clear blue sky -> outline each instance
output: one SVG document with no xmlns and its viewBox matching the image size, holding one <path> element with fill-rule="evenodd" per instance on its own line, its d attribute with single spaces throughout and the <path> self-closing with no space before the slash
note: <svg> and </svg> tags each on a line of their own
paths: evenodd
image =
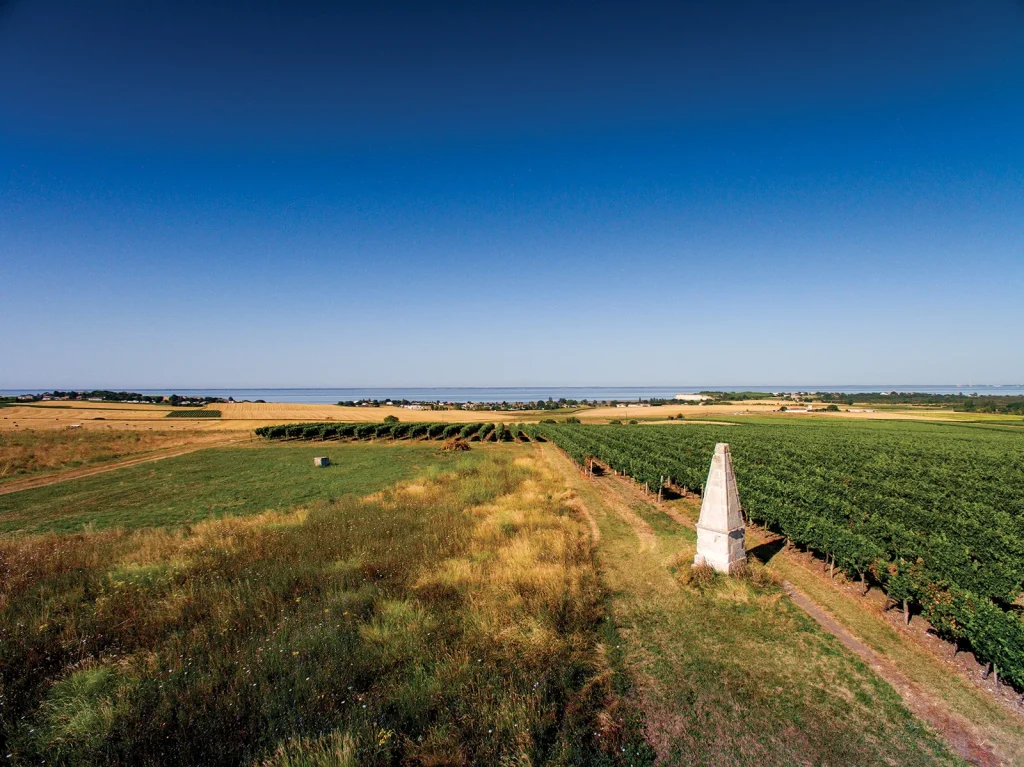
<svg viewBox="0 0 1024 767">
<path fill-rule="evenodd" d="M 1024 7 L 1020 2 L 709 2 L 702 5 L 473 3 L 355 11 L 304 3 L 0 2 L 0 387 L 480 385 L 679 385 L 769 383 L 1019 383 L 1024 379 Z"/>
</svg>

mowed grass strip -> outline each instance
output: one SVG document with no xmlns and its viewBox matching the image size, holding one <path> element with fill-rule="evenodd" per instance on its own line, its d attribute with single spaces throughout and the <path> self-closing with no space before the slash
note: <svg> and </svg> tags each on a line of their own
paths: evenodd
<svg viewBox="0 0 1024 767">
<path fill-rule="evenodd" d="M 128 528 L 187 524 L 227 515 L 242 515 L 289 508 L 350 493 L 363 494 L 373 492 L 410 476 L 429 464 L 444 465 L 455 458 L 438 452 L 437 444 L 303 445 L 213 448 L 177 457 L 0 496 L 0 533 L 69 532 L 118 526 Z M 332 456 L 331 467 L 313 467 L 313 456 Z"/>
<path fill-rule="evenodd" d="M 367 496 L 319 502 L 308 508 L 202 522 L 188 527 L 2 537 L 0 595 L 0 739 L 13 764 L 290 765 L 607 765 L 644 763 L 646 752 L 620 702 L 597 627 L 602 624 L 602 598 L 587 530 L 565 504 L 561 488 L 521 446 L 484 448 L 451 460 L 433 455 L 428 470 L 413 481 Z M 360 453 L 377 466 L 415 452 L 348 446 L 332 455 L 341 464 Z M 272 450 L 269 454 L 286 460 L 288 450 Z"/>
</svg>

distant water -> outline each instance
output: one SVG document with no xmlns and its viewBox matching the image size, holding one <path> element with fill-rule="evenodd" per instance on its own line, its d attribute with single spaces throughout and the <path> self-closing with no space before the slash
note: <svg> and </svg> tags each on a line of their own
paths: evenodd
<svg viewBox="0 0 1024 767">
<path fill-rule="evenodd" d="M 986 386 L 925 386 L 896 384 L 861 386 L 785 385 L 670 387 L 520 387 L 390 388 L 231 388 L 128 389 L 143 394 L 210 396 L 240 400 L 264 400 L 268 402 L 321 404 L 342 401 L 402 399 L 408 400 L 452 402 L 516 402 L 552 399 L 599 400 L 629 400 L 672 397 L 676 394 L 699 392 L 703 390 L 722 391 L 762 391 L 769 392 L 818 391 L 839 392 L 852 394 L 891 391 L 944 394 L 979 394 L 1024 396 L 1024 385 Z M 45 390 L 0 390 L 0 395 L 9 396 L 28 393 L 41 393 Z"/>
</svg>

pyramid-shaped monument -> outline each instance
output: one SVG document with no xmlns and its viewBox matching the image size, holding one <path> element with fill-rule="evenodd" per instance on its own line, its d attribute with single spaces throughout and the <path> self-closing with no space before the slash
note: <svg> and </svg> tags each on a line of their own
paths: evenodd
<svg viewBox="0 0 1024 767">
<path fill-rule="evenodd" d="M 731 573 L 746 562 L 744 531 L 744 526 L 739 497 L 728 444 L 720 443 L 716 446 L 704 492 L 700 515 L 697 525 L 697 549 L 694 564 L 706 563 L 719 572 Z"/>
</svg>

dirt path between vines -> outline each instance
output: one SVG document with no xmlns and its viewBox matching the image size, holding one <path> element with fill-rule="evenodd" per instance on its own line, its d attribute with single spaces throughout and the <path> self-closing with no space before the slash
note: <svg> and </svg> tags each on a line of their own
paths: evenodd
<svg viewBox="0 0 1024 767">
<path fill-rule="evenodd" d="M 155 451 L 140 455 L 131 456 L 94 466 L 75 468 L 39 476 L 10 481 L 0 485 L 0 495 L 57 484 L 64 481 L 81 478 L 142 464 L 185 455 L 200 450 L 226 446 L 250 441 L 247 436 L 245 439 L 236 438 L 213 442 L 201 443 L 184 447 L 178 447 Z"/>
<path fill-rule="evenodd" d="M 907 679 L 896 666 L 875 652 L 851 633 L 828 613 L 792 584 L 784 580 L 783 589 L 790 599 L 813 618 L 820 625 L 850 650 L 856 654 L 897 691 L 910 711 L 929 724 L 944 737 L 952 749 L 962 758 L 972 764 L 987 767 L 997 767 L 1004 763 L 984 741 L 984 735 L 962 717 L 952 712 L 940 701 Z"/>
</svg>

